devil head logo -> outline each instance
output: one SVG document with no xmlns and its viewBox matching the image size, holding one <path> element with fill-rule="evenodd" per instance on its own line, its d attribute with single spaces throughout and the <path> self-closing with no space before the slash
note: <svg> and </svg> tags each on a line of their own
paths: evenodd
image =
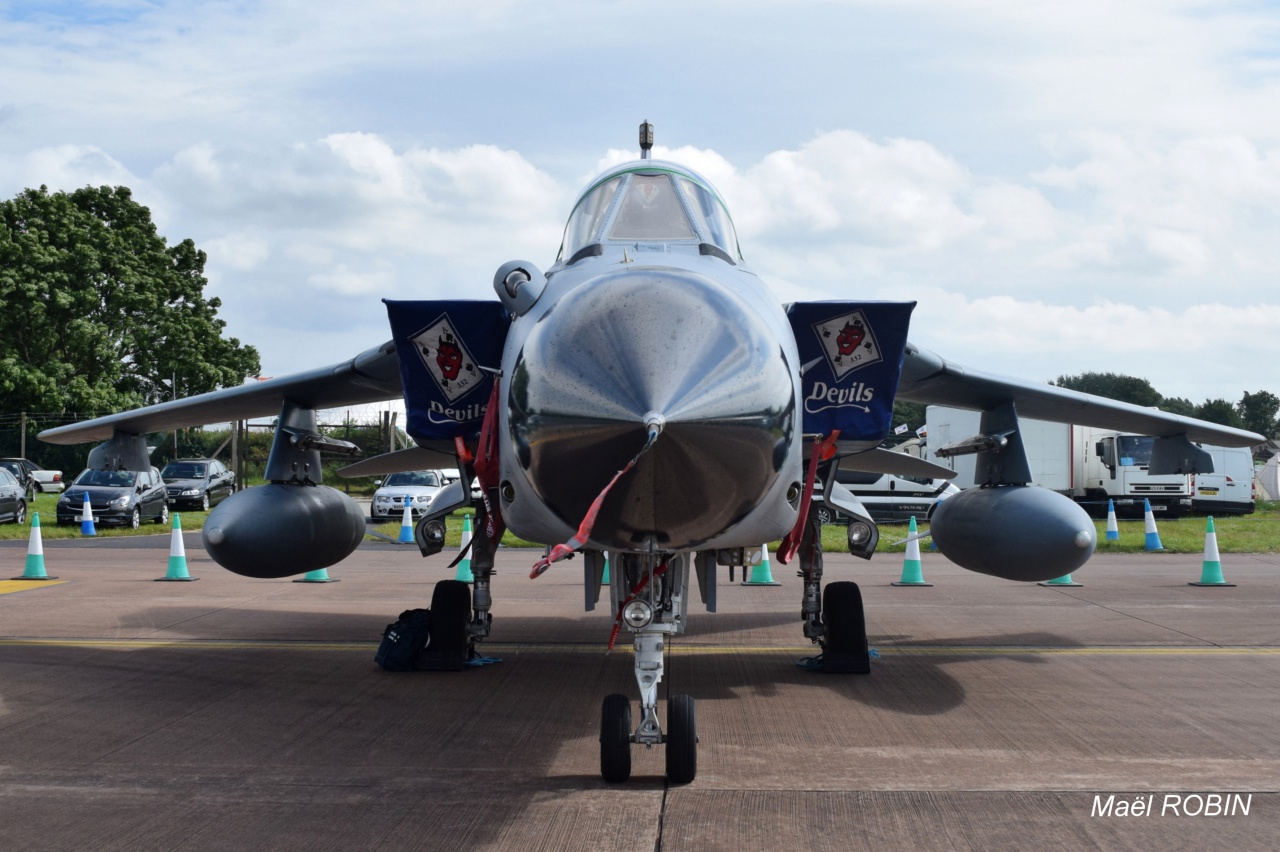
<svg viewBox="0 0 1280 852">
<path fill-rule="evenodd" d="M 837 381 L 852 371 L 880 362 L 882 358 L 876 339 L 876 335 L 863 310 L 856 309 L 848 313 L 814 324 L 813 328 Z"/>
<path fill-rule="evenodd" d="M 864 326 L 860 321 L 856 320 L 852 322 L 846 322 L 835 340 L 840 355 L 845 356 L 852 355 L 860 343 L 864 340 L 866 333 Z"/>
<path fill-rule="evenodd" d="M 456 339 L 446 331 L 438 341 L 437 348 L 436 362 L 446 382 L 456 380 L 463 363 L 463 354 L 457 343 Z"/>
<path fill-rule="evenodd" d="M 482 383 L 482 377 L 464 340 L 446 314 L 439 317 L 435 322 L 408 338 L 417 351 L 422 365 L 434 380 L 446 399 L 451 402 L 474 389 Z"/>
</svg>

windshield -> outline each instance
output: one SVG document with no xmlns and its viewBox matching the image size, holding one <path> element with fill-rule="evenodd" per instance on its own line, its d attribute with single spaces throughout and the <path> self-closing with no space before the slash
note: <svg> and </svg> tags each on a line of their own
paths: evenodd
<svg viewBox="0 0 1280 852">
<path fill-rule="evenodd" d="M 1118 440 L 1118 452 L 1121 466 L 1148 466 L 1150 462 L 1154 440 L 1151 436 L 1120 436 Z"/>
<path fill-rule="evenodd" d="M 605 241 L 633 242 L 637 241 L 703 243 L 714 245 L 733 258 L 741 258 L 731 219 L 721 199 L 706 182 L 692 173 L 669 164 L 649 162 L 644 165 L 628 165 L 602 179 L 582 195 L 568 221 L 559 257 L 567 261 L 584 248 Z"/>
<path fill-rule="evenodd" d="M 439 485 L 438 474 L 434 471 L 412 471 L 390 474 L 384 484 L 388 486 L 426 486 L 435 487 Z"/>
<path fill-rule="evenodd" d="M 207 468 L 205 464 L 183 463 L 171 463 L 164 468 L 161 474 L 164 479 L 201 479 L 206 477 Z"/>
<path fill-rule="evenodd" d="M 137 478 L 137 472 L 129 471 L 112 471 L 88 469 L 81 473 L 75 481 L 75 485 L 88 486 L 121 487 L 133 487 Z"/>
</svg>

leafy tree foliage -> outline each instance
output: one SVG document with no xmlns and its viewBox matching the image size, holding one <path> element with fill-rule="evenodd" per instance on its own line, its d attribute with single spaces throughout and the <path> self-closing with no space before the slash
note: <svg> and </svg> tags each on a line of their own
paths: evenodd
<svg viewBox="0 0 1280 852">
<path fill-rule="evenodd" d="M 891 433 L 886 439 L 889 444 L 894 445 L 916 438 L 916 430 L 925 425 L 926 405 L 899 400 L 894 400 Z M 892 434 L 892 430 L 904 424 L 908 427 L 908 431 L 899 435 Z"/>
<path fill-rule="evenodd" d="M 1077 376 L 1059 376 L 1053 383 L 1057 386 L 1142 406 L 1154 406 L 1159 404 L 1162 398 L 1147 380 L 1121 374 L 1111 373 L 1086 372 Z"/>
<path fill-rule="evenodd" d="M 1164 411 L 1171 413 L 1189 417 L 1196 417 L 1196 406 L 1188 400 L 1184 398 L 1168 397 L 1164 397 L 1159 404 L 1159 408 Z"/>
<path fill-rule="evenodd" d="M 188 239 L 170 247 L 156 231 L 148 209 L 134 201 L 128 187 L 86 187 L 70 193 L 51 193 L 43 186 L 0 203 L 0 363 L 0 410 L 83 414 L 111 412 L 171 398 L 170 379 L 176 374 L 180 397 L 238 384 L 260 370 L 257 350 L 221 335 L 226 323 L 216 317 L 221 300 L 203 298 L 205 254 Z"/>
<path fill-rule="evenodd" d="M 1241 428 L 1242 424 L 1241 418 L 1234 405 L 1227 400 L 1219 398 L 1220 399 L 1208 400 L 1196 408 L 1195 416 L 1203 420 L 1231 427 Z"/>
<path fill-rule="evenodd" d="M 1254 393 L 1245 392 L 1238 405 L 1238 410 L 1243 422 L 1243 428 L 1260 433 L 1268 438 L 1280 438 L 1280 397 L 1265 390 Z"/>
</svg>

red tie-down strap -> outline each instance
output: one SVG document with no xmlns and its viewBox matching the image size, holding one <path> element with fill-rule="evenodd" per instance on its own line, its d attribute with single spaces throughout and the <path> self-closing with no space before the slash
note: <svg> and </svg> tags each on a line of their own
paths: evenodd
<svg viewBox="0 0 1280 852">
<path fill-rule="evenodd" d="M 840 430 L 834 430 L 827 438 L 818 437 L 811 455 L 802 493 L 797 521 L 794 527 L 781 541 L 775 556 L 780 563 L 785 565 L 794 558 L 799 548 L 807 521 L 819 462 L 830 458 L 834 455 Z"/>
<path fill-rule="evenodd" d="M 534 565 L 530 573 L 530 578 L 535 579 L 546 571 L 551 564 L 567 557 L 585 545 L 589 539 L 604 499 L 619 479 L 633 468 L 644 454 L 652 447 L 659 433 L 652 429 L 645 444 L 637 454 L 620 470 L 615 475 L 593 501 L 578 528 L 576 533 L 568 542 L 556 545 L 541 559 Z"/>
<path fill-rule="evenodd" d="M 500 475 L 498 429 L 500 394 L 500 382 L 495 380 L 478 439 L 474 462 L 474 470 L 481 489 L 481 495 L 486 511 L 485 538 L 496 546 L 505 531 L 505 525 L 499 506 L 491 501 L 491 493 L 498 485 Z"/>
</svg>

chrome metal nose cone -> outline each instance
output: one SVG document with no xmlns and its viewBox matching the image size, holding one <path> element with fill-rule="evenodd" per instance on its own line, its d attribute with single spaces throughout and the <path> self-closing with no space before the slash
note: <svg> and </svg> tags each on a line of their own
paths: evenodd
<svg viewBox="0 0 1280 852">
<path fill-rule="evenodd" d="M 714 536 L 755 507 L 776 480 L 795 424 L 794 387 L 781 348 L 768 323 L 720 283 L 694 273 L 665 270 L 627 270 L 595 278 L 565 295 L 540 321 L 527 340 L 511 382 L 509 422 L 520 465 L 539 497 L 567 524 L 575 528 L 601 489 L 641 448 L 655 427 L 661 435 L 636 467 L 616 485 L 603 504 L 592 540 L 614 547 L 635 547 L 650 540 L 666 550 L 694 546 Z"/>
</svg>

